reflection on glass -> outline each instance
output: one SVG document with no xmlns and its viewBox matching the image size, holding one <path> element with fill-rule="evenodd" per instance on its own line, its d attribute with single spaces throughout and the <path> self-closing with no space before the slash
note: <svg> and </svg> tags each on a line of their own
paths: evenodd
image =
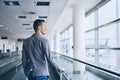
<svg viewBox="0 0 120 80">
<path fill-rule="evenodd" d="M 117 28 L 116 23 L 113 24 L 99 29 L 99 46 L 103 48 L 115 46 L 117 45 Z"/>
<path fill-rule="evenodd" d="M 99 23 L 99 27 L 101 25 L 109 22 L 116 19 L 116 0 L 112 0 L 106 4 L 99 9 L 98 12 L 98 17 L 99 19 L 98 18 Z"/>
<path fill-rule="evenodd" d="M 95 44 L 95 34 L 93 30 L 92 32 L 90 32 L 86 33 L 86 45 L 88 46 L 91 45 L 89 46 L 94 46 Z"/>
<path fill-rule="evenodd" d="M 73 42 L 73 27 L 72 26 L 66 30 L 61 34 L 61 39 L 62 37 L 61 42 L 61 50 L 62 54 L 67 55 L 69 55 L 71 58 L 73 55 L 73 48 L 72 50 Z"/>
<path fill-rule="evenodd" d="M 91 29 L 95 27 L 94 18 L 94 13 L 91 14 L 85 18 L 85 22 L 86 30 L 87 30 Z"/>
<path fill-rule="evenodd" d="M 64 74 L 67 78 L 69 80 L 120 80 L 118 79 L 117 78 L 110 75 L 105 77 L 104 75 L 109 74 L 103 71 L 102 73 L 102 71 L 92 67 L 84 64 L 78 61 L 74 60 L 73 59 L 62 56 L 58 57 L 60 58 L 56 58 L 57 63 L 63 68 L 64 68 L 65 71 Z M 82 68 L 81 66 L 85 66 L 85 68 L 84 73 L 79 73 L 81 74 L 77 73 L 74 73 L 74 70 L 76 70 L 75 65 L 78 67 L 79 65 L 79 71 L 83 69 Z M 113 79 L 109 79 L 109 77 L 115 78 Z M 105 59 L 108 61 L 106 57 Z M 89 54 L 88 56 L 90 56 Z M 101 73 L 101 77 L 100 75 Z"/>
<path fill-rule="evenodd" d="M 120 0 L 118 0 L 118 13 L 120 19 Z"/>
<path fill-rule="evenodd" d="M 95 50 L 93 49 L 86 49 L 86 62 L 93 64 L 95 64 Z"/>
<path fill-rule="evenodd" d="M 104 49 L 98 51 L 101 53 L 99 55 L 99 63 L 100 67 L 103 67 L 116 72 L 120 73 L 119 70 L 120 72 L 120 64 L 119 66 L 120 62 L 118 59 L 120 59 L 120 51 L 116 50 Z"/>
</svg>

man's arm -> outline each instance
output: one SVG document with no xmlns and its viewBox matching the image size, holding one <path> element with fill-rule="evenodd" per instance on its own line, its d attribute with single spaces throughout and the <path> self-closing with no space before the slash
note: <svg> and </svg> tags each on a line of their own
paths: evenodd
<svg viewBox="0 0 120 80">
<path fill-rule="evenodd" d="M 51 56 L 49 43 L 48 40 L 43 44 L 44 48 L 44 52 L 47 59 L 50 64 L 55 67 L 57 71 L 62 72 L 62 68 L 61 70 L 60 68 L 53 59 L 53 57 Z"/>
<path fill-rule="evenodd" d="M 22 63 L 25 75 L 27 76 L 28 71 L 27 70 L 28 58 L 28 56 L 26 50 L 25 43 L 23 43 L 22 52 Z"/>
</svg>

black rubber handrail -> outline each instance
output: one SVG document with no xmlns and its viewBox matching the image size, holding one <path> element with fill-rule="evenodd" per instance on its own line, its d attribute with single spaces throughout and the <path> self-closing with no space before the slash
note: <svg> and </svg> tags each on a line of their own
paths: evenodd
<svg viewBox="0 0 120 80">
<path fill-rule="evenodd" d="M 87 65 L 95 68 L 103 71 L 111 74 L 116 76 L 120 78 L 120 74 L 106 69 L 96 66 L 86 62 L 73 58 L 59 53 L 56 53 L 60 55 L 68 58 L 76 61 Z"/>
</svg>

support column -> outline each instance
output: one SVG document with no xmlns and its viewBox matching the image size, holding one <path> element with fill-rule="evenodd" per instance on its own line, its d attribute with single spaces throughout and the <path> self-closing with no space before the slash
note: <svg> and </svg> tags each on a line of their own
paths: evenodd
<svg viewBox="0 0 120 80">
<path fill-rule="evenodd" d="M 84 27 L 85 13 L 84 8 L 81 6 L 73 6 L 73 47 L 74 45 L 73 53 L 73 57 L 77 59 L 82 60 L 84 61 L 85 59 L 85 25 Z M 85 65 L 83 64 L 77 63 L 79 62 L 74 62 L 73 69 L 73 73 L 75 74 L 79 74 L 84 73 L 85 69 Z"/>
</svg>

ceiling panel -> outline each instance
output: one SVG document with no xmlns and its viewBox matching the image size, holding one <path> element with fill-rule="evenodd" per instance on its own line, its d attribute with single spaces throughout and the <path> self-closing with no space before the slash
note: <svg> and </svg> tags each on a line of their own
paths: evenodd
<svg viewBox="0 0 120 80">
<path fill-rule="evenodd" d="M 20 6 L 21 8 L 25 13 L 30 12 L 35 12 L 35 5 L 34 0 L 20 0 L 19 3 L 20 1 Z"/>
<path fill-rule="evenodd" d="M 0 0 L 0 25 L 3 25 L 3 27 L 0 27 L 0 33 L 1 37 L 3 34 L 4 36 L 7 35 L 10 37 L 15 39 L 20 38 L 24 38 L 28 37 L 34 33 L 33 28 L 32 30 L 28 30 L 28 28 L 32 28 L 33 22 L 34 20 L 38 18 L 38 16 L 47 16 L 47 18 L 45 18 L 47 27 L 47 32 L 49 32 L 45 35 L 51 34 L 50 33 L 54 27 L 58 27 L 59 23 L 60 22 L 57 22 L 61 16 L 61 15 L 64 10 L 65 7 L 67 7 L 66 4 L 71 0 L 9 0 L 12 1 L 19 1 L 20 5 L 21 6 L 13 6 L 15 5 L 5 6 L 6 5 L 2 2 L 5 1 L 10 1 L 8 0 Z M 50 6 L 36 6 L 36 2 L 38 1 L 46 2 L 50 2 Z M 91 7 L 95 5 L 91 3 L 93 2 L 93 3 L 99 0 L 92 0 L 92 2 L 88 1 L 92 4 L 91 5 L 89 4 L 90 8 Z M 26 16 L 26 18 L 21 19 L 17 17 L 19 16 Z M 61 21 L 65 22 L 68 20 L 63 17 L 65 16 L 62 16 L 63 18 L 60 19 L 63 19 L 65 19 Z M 23 26 L 22 24 L 31 24 L 29 25 Z M 58 23 L 57 25 L 55 24 Z M 79 0 L 81 1 L 83 0 Z M 88 9 L 87 7 L 86 9 Z M 35 11 L 35 15 L 34 13 Z M 65 21 L 63 21 L 65 20 L 67 20 Z M 64 26 L 66 26 L 65 24 Z M 61 25 L 61 22 L 60 23 Z M 6 29 L 7 28 L 9 29 Z"/>
<path fill-rule="evenodd" d="M 36 9 L 37 15 L 41 15 L 44 16 L 48 15 L 49 7 L 50 6 L 41 6 L 43 7 L 37 6 Z"/>
</svg>

